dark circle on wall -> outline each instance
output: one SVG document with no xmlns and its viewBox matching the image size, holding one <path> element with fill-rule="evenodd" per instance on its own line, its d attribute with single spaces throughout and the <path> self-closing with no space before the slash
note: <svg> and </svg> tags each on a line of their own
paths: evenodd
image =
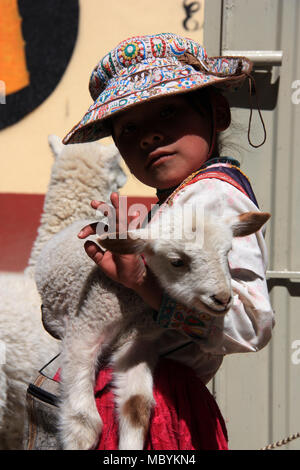
<svg viewBox="0 0 300 470">
<path fill-rule="evenodd" d="M 22 18 L 22 31 L 24 40 L 26 44 L 26 62 L 30 77 L 30 85 L 20 90 L 6 96 L 6 104 L 0 104 L 0 130 L 17 122 L 40 105 L 54 90 L 63 76 L 71 57 L 77 39 L 79 15 L 79 0 L 45 0 L 41 1 L 31 0 L 18 0 L 19 11 Z"/>
</svg>

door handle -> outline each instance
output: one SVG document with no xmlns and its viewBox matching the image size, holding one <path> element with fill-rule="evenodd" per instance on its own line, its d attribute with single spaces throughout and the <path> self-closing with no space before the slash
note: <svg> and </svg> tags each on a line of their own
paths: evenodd
<svg viewBox="0 0 300 470">
<path fill-rule="evenodd" d="M 300 272 L 298 271 L 292 271 L 284 270 L 278 271 L 280 270 L 276 271 L 267 271 L 266 274 L 266 278 L 269 279 L 275 278 L 280 279 L 300 280 Z"/>
<path fill-rule="evenodd" d="M 241 51 L 242 50 L 222 50 L 222 56 L 240 56 L 249 58 L 255 65 L 282 66 L 283 51 L 279 50 L 280 51 L 258 50 L 248 50 L 250 51 L 245 50 Z"/>
</svg>

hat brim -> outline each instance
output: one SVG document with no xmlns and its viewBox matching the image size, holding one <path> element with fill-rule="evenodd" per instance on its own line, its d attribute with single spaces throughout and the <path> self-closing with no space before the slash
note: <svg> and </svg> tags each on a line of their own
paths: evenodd
<svg viewBox="0 0 300 470">
<path fill-rule="evenodd" d="M 98 97 L 81 120 L 72 129 L 63 140 L 64 144 L 82 143 L 95 141 L 111 135 L 111 118 L 122 112 L 139 104 L 166 96 L 185 93 L 206 87 L 212 86 L 223 89 L 238 89 L 252 69 L 252 62 L 246 58 L 236 57 L 224 58 L 226 57 L 217 57 L 209 59 L 212 61 L 222 61 L 227 59 L 238 61 L 239 69 L 248 72 L 236 73 L 211 74 L 196 70 L 193 66 L 187 65 L 181 65 L 169 67 L 162 71 L 162 68 L 148 67 L 138 73 L 121 76 L 110 80 L 106 89 Z M 240 68 L 241 60 L 243 61 L 243 66 Z M 154 69 L 157 73 L 155 78 Z M 151 77 L 148 76 L 150 72 Z"/>
</svg>

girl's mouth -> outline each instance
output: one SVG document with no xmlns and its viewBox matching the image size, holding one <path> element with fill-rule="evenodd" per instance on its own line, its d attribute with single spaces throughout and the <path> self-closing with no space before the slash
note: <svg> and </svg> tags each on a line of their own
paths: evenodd
<svg viewBox="0 0 300 470">
<path fill-rule="evenodd" d="M 146 169 L 148 169 L 151 167 L 155 167 L 159 165 L 165 161 L 171 158 L 175 155 L 175 153 L 167 152 L 154 152 L 148 157 L 146 165 Z"/>
</svg>

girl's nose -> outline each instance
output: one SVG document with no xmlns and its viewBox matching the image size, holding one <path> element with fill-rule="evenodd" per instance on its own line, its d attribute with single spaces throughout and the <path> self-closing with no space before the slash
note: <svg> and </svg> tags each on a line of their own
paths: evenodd
<svg viewBox="0 0 300 470">
<path fill-rule="evenodd" d="M 154 132 L 149 132 L 144 135 L 141 139 L 140 144 L 141 148 L 145 150 L 154 145 L 161 144 L 159 143 L 163 142 L 163 136 L 161 133 L 152 131 Z"/>
</svg>

